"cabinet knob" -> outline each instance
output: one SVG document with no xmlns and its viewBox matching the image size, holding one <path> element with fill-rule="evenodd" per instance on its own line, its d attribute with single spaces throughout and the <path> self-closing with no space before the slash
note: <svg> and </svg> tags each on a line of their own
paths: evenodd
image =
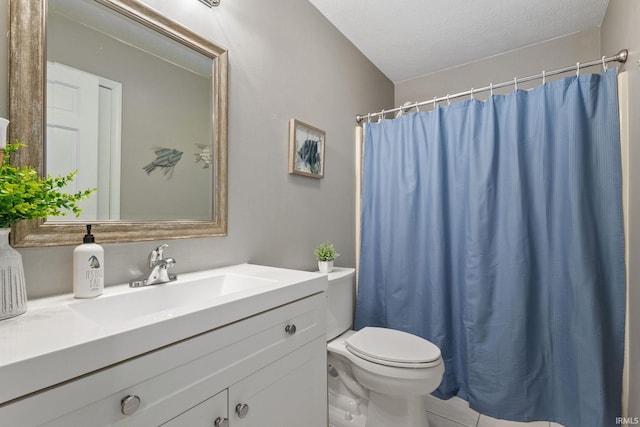
<svg viewBox="0 0 640 427">
<path fill-rule="evenodd" d="M 138 396 L 134 395 L 128 395 L 121 400 L 121 410 L 122 414 L 127 416 L 131 415 L 136 412 L 140 405 L 141 400 Z"/>
<path fill-rule="evenodd" d="M 249 410 L 249 405 L 245 404 L 237 404 L 235 410 L 239 418 L 243 418 L 248 414 Z"/>
<path fill-rule="evenodd" d="M 229 427 L 229 422 L 227 418 L 218 417 L 214 422 L 214 427 Z"/>
<path fill-rule="evenodd" d="M 291 325 L 286 325 L 285 329 L 285 333 L 291 336 L 293 336 L 296 332 L 296 328 L 295 324 L 289 324 Z"/>
</svg>

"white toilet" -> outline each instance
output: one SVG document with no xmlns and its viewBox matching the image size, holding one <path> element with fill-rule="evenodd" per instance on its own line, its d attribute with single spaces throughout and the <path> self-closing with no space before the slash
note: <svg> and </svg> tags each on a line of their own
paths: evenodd
<svg viewBox="0 0 640 427">
<path fill-rule="evenodd" d="M 329 418 L 331 427 L 429 427 L 423 399 L 438 387 L 443 377 L 444 367 L 440 351 L 434 344 L 415 335 L 391 329 L 367 327 L 357 332 L 352 331 L 355 294 L 355 279 L 354 268 L 335 268 L 328 276 L 329 283 L 327 293 L 327 315 Z"/>
</svg>

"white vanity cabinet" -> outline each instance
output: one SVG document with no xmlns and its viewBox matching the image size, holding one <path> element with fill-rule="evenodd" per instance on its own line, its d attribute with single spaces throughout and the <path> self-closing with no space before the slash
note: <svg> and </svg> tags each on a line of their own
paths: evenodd
<svg viewBox="0 0 640 427">
<path fill-rule="evenodd" d="M 327 426 L 326 361 L 326 300 L 323 292 L 272 309 L 152 351 L 10 402 L 0 406 L 0 426 L 122 426 L 247 427 Z"/>
</svg>

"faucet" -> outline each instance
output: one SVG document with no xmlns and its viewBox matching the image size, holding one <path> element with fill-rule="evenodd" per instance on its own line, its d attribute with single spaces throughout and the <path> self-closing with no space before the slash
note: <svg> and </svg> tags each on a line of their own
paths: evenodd
<svg viewBox="0 0 640 427">
<path fill-rule="evenodd" d="M 168 269 L 172 267 L 176 264 L 176 260 L 170 257 L 166 258 L 163 257 L 163 250 L 169 245 L 165 244 L 162 244 L 151 251 L 148 257 L 149 261 L 149 270 L 145 276 L 137 280 L 130 282 L 129 287 L 140 287 L 164 283 L 177 280 L 177 274 L 168 273 Z"/>
</svg>

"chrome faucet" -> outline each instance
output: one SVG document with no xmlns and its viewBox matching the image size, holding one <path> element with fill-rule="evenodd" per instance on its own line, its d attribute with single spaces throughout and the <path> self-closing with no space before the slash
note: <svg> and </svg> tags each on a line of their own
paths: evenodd
<svg viewBox="0 0 640 427">
<path fill-rule="evenodd" d="M 148 258 L 149 260 L 149 270 L 147 274 L 138 280 L 130 282 L 129 287 L 139 287 L 153 285 L 177 280 L 177 274 L 168 273 L 168 269 L 172 267 L 176 264 L 176 260 L 170 257 L 166 258 L 163 257 L 163 250 L 169 245 L 163 244 L 151 251 Z"/>
</svg>

